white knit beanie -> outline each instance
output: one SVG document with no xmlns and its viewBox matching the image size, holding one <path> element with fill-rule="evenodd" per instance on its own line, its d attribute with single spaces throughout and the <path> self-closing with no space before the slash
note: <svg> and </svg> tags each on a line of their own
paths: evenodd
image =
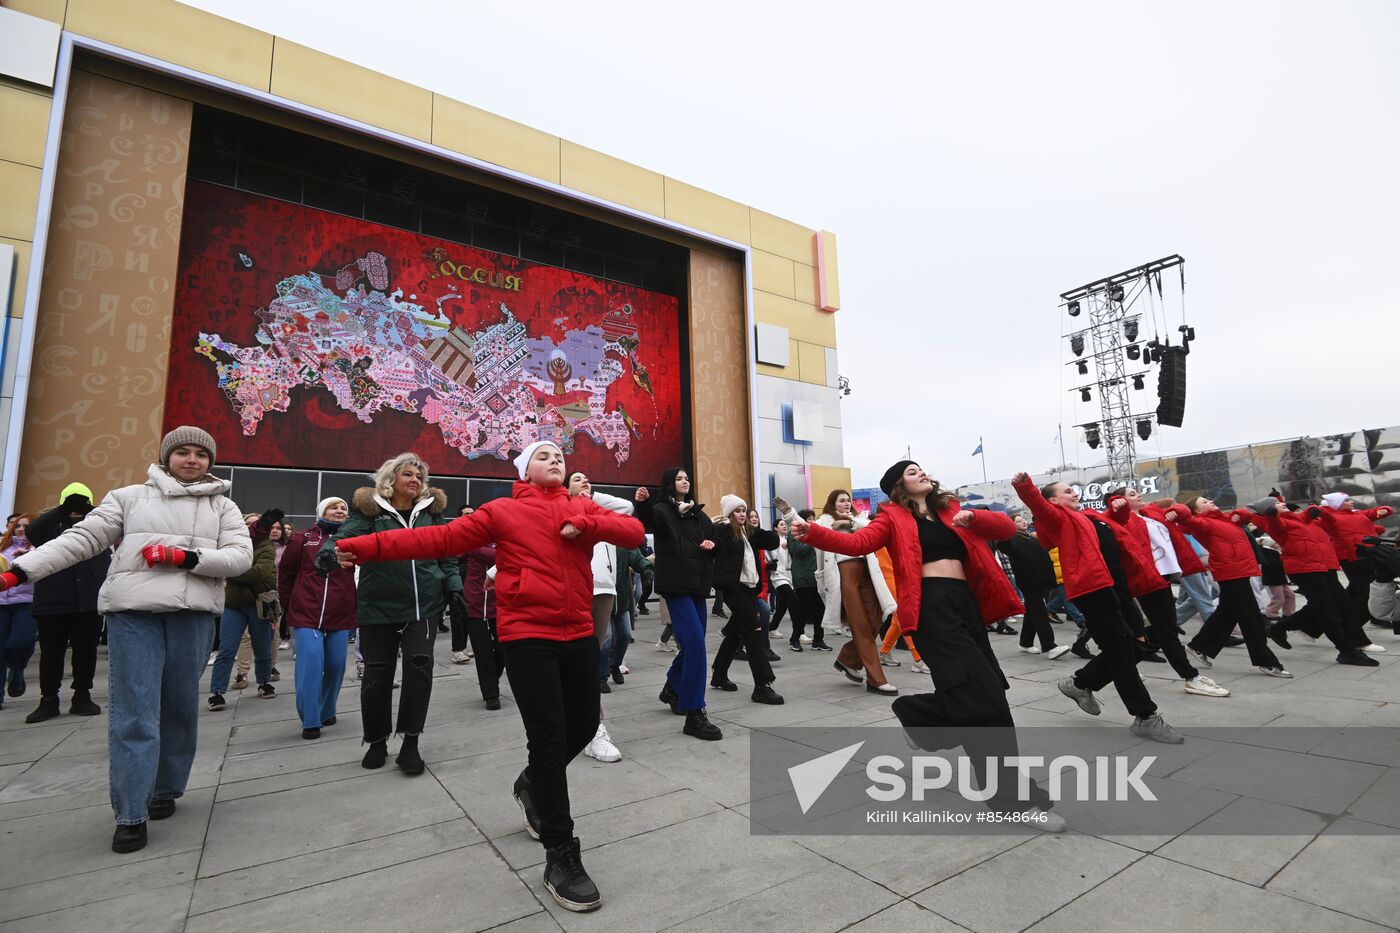
<svg viewBox="0 0 1400 933">
<path fill-rule="evenodd" d="M 514 461 L 520 480 L 525 480 L 528 464 L 536 451 L 541 447 L 548 446 L 560 451 L 562 456 L 562 449 L 553 441 L 544 440 L 533 442 L 525 447 L 522 452 Z"/>
<path fill-rule="evenodd" d="M 324 499 L 319 502 L 316 509 L 315 517 L 318 521 L 323 518 L 326 511 L 331 505 L 338 502 L 344 504 L 349 504 L 343 498 L 331 496 Z"/>
<path fill-rule="evenodd" d="M 1334 510 L 1339 510 L 1344 502 L 1350 497 L 1346 494 L 1342 492 L 1332 492 L 1321 497 L 1322 504 Z"/>
<path fill-rule="evenodd" d="M 726 494 L 721 499 L 721 513 L 724 518 L 728 519 L 734 511 L 740 508 L 746 508 L 746 502 L 740 497 L 733 494 Z"/>
</svg>

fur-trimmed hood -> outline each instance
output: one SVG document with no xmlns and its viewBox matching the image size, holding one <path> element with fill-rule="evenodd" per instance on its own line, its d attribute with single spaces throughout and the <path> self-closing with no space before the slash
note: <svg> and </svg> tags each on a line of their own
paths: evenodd
<svg viewBox="0 0 1400 933">
<path fill-rule="evenodd" d="M 373 519 L 384 511 L 384 506 L 378 496 L 374 487 L 359 487 L 354 494 L 351 503 L 352 508 L 369 518 Z M 427 486 L 419 499 L 431 498 L 432 500 L 427 509 L 430 514 L 439 515 L 445 511 L 447 504 L 447 494 L 440 488 Z"/>
</svg>

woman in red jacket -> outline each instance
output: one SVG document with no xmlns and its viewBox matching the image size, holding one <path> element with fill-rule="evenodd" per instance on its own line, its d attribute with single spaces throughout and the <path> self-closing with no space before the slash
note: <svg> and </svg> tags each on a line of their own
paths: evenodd
<svg viewBox="0 0 1400 933">
<path fill-rule="evenodd" d="M 1349 495 L 1342 492 L 1332 492 L 1321 497 L 1319 521 L 1332 542 L 1341 568 L 1347 575 L 1346 592 L 1356 618 L 1363 624 L 1372 618 L 1368 606 L 1370 585 L 1374 578 L 1374 570 L 1370 562 L 1358 558 L 1357 546 L 1368 536 L 1380 536 L 1385 529 L 1376 522 L 1393 514 L 1394 510 L 1385 506 L 1358 510 Z M 1373 623 L 1388 628 L 1389 623 Z"/>
<path fill-rule="evenodd" d="M 1236 625 L 1240 626 L 1251 661 L 1262 673 L 1281 678 L 1291 677 L 1267 645 L 1265 624 L 1249 580 L 1261 574 L 1248 533 L 1211 500 L 1197 495 L 1163 513 L 1164 519 L 1192 534 L 1211 553 L 1211 568 L 1220 589 L 1218 606 L 1187 646 L 1200 664 L 1210 668 Z"/>
<path fill-rule="evenodd" d="M 1235 512 L 1241 524 L 1254 524 L 1268 533 L 1281 547 L 1285 571 L 1306 601 L 1304 608 L 1270 629 L 1270 636 L 1283 647 L 1288 647 L 1286 631 L 1300 630 L 1313 639 L 1325 634 L 1338 652 L 1337 663 L 1358 666 L 1378 666 L 1378 662 L 1366 653 L 1372 647 L 1361 625 L 1352 618 L 1351 606 L 1336 575 L 1339 565 L 1330 540 L 1320 526 L 1307 521 L 1302 515 L 1282 509 L 1277 499 L 1265 498 Z"/>
<path fill-rule="evenodd" d="M 594 637 L 592 551 L 598 541 L 636 549 L 645 541 L 642 526 L 636 519 L 611 512 L 586 497 L 570 497 L 565 487 L 564 453 L 552 442 L 538 441 L 528 445 L 515 462 L 521 481 L 513 484 L 511 497 L 494 500 L 449 524 L 377 533 L 339 541 L 336 555 L 343 567 L 369 561 L 427 559 L 462 554 L 493 541 L 497 544 L 497 625 L 508 678 L 528 736 L 528 765 L 515 782 L 514 793 L 532 837 L 539 839 L 547 852 L 543 884 L 560 905 L 572 911 L 592 911 L 602 904 L 597 888 L 583 868 L 569 804 L 566 767 L 594 737 L 599 723 L 598 640 Z"/>
<path fill-rule="evenodd" d="M 327 539 L 337 531 L 348 515 L 348 502 L 333 496 L 317 504 L 317 522 L 307 531 L 290 539 L 278 568 L 278 597 L 296 646 L 295 682 L 296 704 L 303 726 L 303 739 L 319 739 L 321 728 L 335 724 L 337 703 L 347 663 L 348 639 L 357 624 L 356 588 L 353 570 L 338 568 L 324 575 L 316 569 L 317 554 Z"/>
<path fill-rule="evenodd" d="M 1013 488 L 1032 513 L 1039 539 L 1044 547 L 1058 547 L 1066 594 L 1084 615 L 1087 630 L 1101 651 L 1071 677 L 1060 681 L 1057 688 L 1087 713 L 1098 716 L 1102 709 L 1093 694 L 1112 682 L 1134 721 L 1130 728 L 1135 735 L 1176 745 L 1185 739 L 1162 719 L 1136 667 L 1136 642 L 1123 616 L 1111 573 L 1105 561 L 1093 522 L 1079 510 L 1079 493 L 1070 485 L 1056 481 L 1038 489 L 1027 473 L 1019 472 L 1013 478 Z"/>
<path fill-rule="evenodd" d="M 986 758 L 1017 755 L 1014 722 L 1006 696 L 1009 685 L 991 648 L 985 624 L 1021 612 L 1022 606 L 987 542 L 1011 538 L 1016 527 L 1005 514 L 962 510 L 955 495 L 945 491 L 913 461 L 902 460 L 889 467 L 879 485 L 890 500 L 864 529 L 845 534 L 816 523 L 806 523 L 791 512 L 786 515 L 795 537 L 819 549 L 852 556 L 872 554 L 884 546 L 892 559 L 900 600 L 899 621 L 930 667 L 935 693 L 898 697 L 891 708 L 915 742 L 926 748 L 944 748 L 961 743 L 974 766 L 981 789 L 990 791 L 989 780 L 997 786 L 988 803 L 990 809 L 1033 813 L 1032 827 L 1050 831 L 1063 830 L 1063 820 L 1048 813 L 1049 797 L 1031 782 L 1029 797 L 1018 799 L 1015 768 L 1000 767 L 996 775 L 987 773 Z M 930 732 L 933 728 L 961 730 L 955 738 Z"/>
</svg>

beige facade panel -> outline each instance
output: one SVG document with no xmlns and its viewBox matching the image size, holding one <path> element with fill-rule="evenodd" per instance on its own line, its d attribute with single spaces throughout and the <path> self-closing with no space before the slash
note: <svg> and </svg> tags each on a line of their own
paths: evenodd
<svg viewBox="0 0 1400 933">
<path fill-rule="evenodd" d="M 3 7 L 61 24 L 64 22 L 67 4 L 67 0 L 4 0 Z"/>
<path fill-rule="evenodd" d="M 813 261 L 812 237 L 815 231 L 759 210 L 750 209 L 751 246 L 799 262 L 809 263 Z"/>
<path fill-rule="evenodd" d="M 31 92 L 12 86 L 0 85 L 0 145 L 0 160 L 38 167 L 42 167 L 52 101 L 51 96 Z"/>
<path fill-rule="evenodd" d="M 69 0 L 65 28 L 73 32 L 261 90 L 268 90 L 273 57 L 273 36 L 171 0 Z"/>
<path fill-rule="evenodd" d="M 755 320 L 787 327 L 794 339 L 823 346 L 836 347 L 835 319 L 833 315 L 818 312 L 813 306 L 766 292 L 756 291 L 754 295 Z"/>
<path fill-rule="evenodd" d="M 754 288 L 766 292 L 788 298 L 795 298 L 794 265 L 793 261 L 755 248 L 751 253 L 751 260 Z"/>
<path fill-rule="evenodd" d="M 27 509 L 50 506 L 66 483 L 80 479 L 97 493 L 142 480 L 146 466 L 157 458 L 162 422 L 192 104 L 84 72 L 73 73 L 70 106 L 67 110 L 40 301 L 19 474 L 18 501 Z M 113 145 L 120 138 L 148 139 L 148 146 Z"/>
<path fill-rule="evenodd" d="M 500 116 L 440 95 L 435 95 L 432 113 L 432 142 L 436 145 L 555 184 L 560 184 L 560 154 L 561 142 L 559 138 Z"/>
<path fill-rule="evenodd" d="M 798 347 L 799 377 L 802 382 L 825 386 L 827 382 L 825 346 L 804 342 L 799 342 Z"/>
<path fill-rule="evenodd" d="M 852 489 L 852 478 L 850 469 L 843 466 L 810 465 L 808 468 L 811 479 L 811 485 L 814 507 L 819 510 L 823 506 L 828 495 L 833 489 L 843 489 L 848 491 Z"/>
<path fill-rule="evenodd" d="M 812 266 L 801 263 L 794 263 L 795 275 L 795 300 L 815 306 L 817 301 L 817 287 L 816 269 Z"/>
<path fill-rule="evenodd" d="M 749 209 L 744 205 L 708 191 L 684 183 L 668 177 L 664 179 L 665 205 L 665 217 L 672 221 L 740 243 L 749 243 Z"/>
<path fill-rule="evenodd" d="M 18 318 L 23 316 L 29 269 L 32 251 L 32 245 L 29 241 L 4 237 L 0 237 L 0 244 L 14 247 L 14 269 L 8 316 Z"/>
<path fill-rule="evenodd" d="M 272 64 L 271 93 L 415 139 L 430 141 L 432 134 L 433 93 L 279 37 L 276 42 Z"/>
<path fill-rule="evenodd" d="M 561 146 L 561 184 L 566 187 L 660 217 L 665 217 L 665 189 L 663 176 L 616 158 L 564 140 Z"/>
<path fill-rule="evenodd" d="M 749 434 L 750 417 L 745 338 L 745 309 L 742 265 L 734 260 L 699 251 L 691 251 L 689 292 L 692 382 L 698 391 L 692 391 L 692 417 L 697 501 L 715 503 L 726 493 L 735 493 L 752 503 L 752 452 Z"/>
<path fill-rule="evenodd" d="M 0 237 L 28 240 L 33 236 L 41 176 L 41 168 L 6 161 L 0 163 Z"/>
</svg>

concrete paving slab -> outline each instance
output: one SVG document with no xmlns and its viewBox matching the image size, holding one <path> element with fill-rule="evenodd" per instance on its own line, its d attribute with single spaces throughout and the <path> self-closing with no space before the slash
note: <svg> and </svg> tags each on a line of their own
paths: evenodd
<svg viewBox="0 0 1400 933">
<path fill-rule="evenodd" d="M 110 867 L 5 889 L 0 894 L 0 925 L 31 917 L 127 897 L 134 891 L 152 891 L 170 885 L 179 886 L 187 903 L 201 854 L 199 849 L 193 848 L 181 853 L 129 862 L 118 861 Z M 104 840 L 92 840 L 93 845 L 100 847 Z"/>
<path fill-rule="evenodd" d="M 807 933 L 844 930 L 874 912 L 901 901 L 901 897 L 843 867 L 827 864 L 801 876 L 771 886 L 746 897 L 724 904 L 668 929 L 668 933 L 733 933 L 735 929 L 765 928 L 776 930 L 801 930 Z"/>
<path fill-rule="evenodd" d="M 185 882 L 130 894 L 117 898 L 56 910 L 5 924 L 6 933 L 52 933 L 57 930 L 128 929 L 152 933 L 178 933 L 186 929 L 186 918 L 192 885 Z"/>
<path fill-rule="evenodd" d="M 962 933 L 968 929 L 925 908 L 911 900 L 903 900 L 846 928 L 845 933 Z"/>
<path fill-rule="evenodd" d="M 1025 842 L 1026 836 L 939 836 L 918 837 L 917 844 L 918 857 L 911 857 L 911 837 L 839 836 L 807 836 L 793 837 L 798 844 L 887 888 L 897 894 L 907 897 Z"/>
<path fill-rule="evenodd" d="M 1392 866 L 1400 862 L 1400 832 L 1392 828 L 1345 819 L 1315 839 L 1266 886 L 1268 891 L 1283 894 L 1392 927 L 1400 925 L 1400 888 L 1391 872 L 1376 869 L 1382 866 Z"/>
</svg>

